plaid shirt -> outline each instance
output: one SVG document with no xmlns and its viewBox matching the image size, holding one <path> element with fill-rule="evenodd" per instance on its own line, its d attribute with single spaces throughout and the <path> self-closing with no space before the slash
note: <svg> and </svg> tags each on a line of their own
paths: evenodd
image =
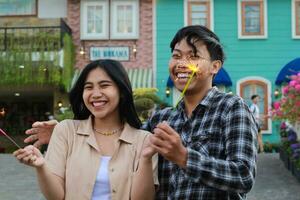
<svg viewBox="0 0 300 200">
<path fill-rule="evenodd" d="M 256 141 L 257 127 L 254 119 L 248 107 L 241 98 L 232 95 L 219 92 L 216 88 L 212 88 L 204 98 L 197 106 L 189 117 L 185 114 L 183 101 L 179 104 L 177 109 L 167 108 L 156 112 L 146 124 L 142 127 L 149 131 L 153 131 L 157 124 L 163 121 L 167 121 L 171 127 L 179 133 L 183 144 L 187 149 L 188 153 L 187 164 L 185 169 L 181 168 L 177 165 L 159 156 L 159 160 L 158 173 L 160 186 L 155 199 L 182 200 L 207 200 L 214 199 L 218 200 L 225 199 L 245 199 L 247 191 L 248 193 L 253 185 L 256 172 Z"/>
</svg>

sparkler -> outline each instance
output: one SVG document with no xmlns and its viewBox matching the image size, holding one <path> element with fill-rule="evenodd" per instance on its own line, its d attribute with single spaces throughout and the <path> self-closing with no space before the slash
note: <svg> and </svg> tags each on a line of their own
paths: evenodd
<svg viewBox="0 0 300 200">
<path fill-rule="evenodd" d="M 0 135 L 3 135 L 9 139 L 14 145 L 20 149 L 22 148 L 9 136 L 0 128 Z"/>
<path fill-rule="evenodd" d="M 192 71 L 192 73 L 188 80 L 188 81 L 185 86 L 182 92 L 181 93 L 181 94 L 175 105 L 174 110 L 177 107 L 180 101 L 183 97 L 186 91 L 190 84 L 193 77 L 194 77 L 195 73 L 199 71 L 199 70 L 198 66 L 192 63 L 188 63 L 186 66 Z"/>
</svg>

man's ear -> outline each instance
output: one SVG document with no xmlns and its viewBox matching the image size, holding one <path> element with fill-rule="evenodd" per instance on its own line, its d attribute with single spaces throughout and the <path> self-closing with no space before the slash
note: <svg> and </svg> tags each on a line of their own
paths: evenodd
<svg viewBox="0 0 300 200">
<path fill-rule="evenodd" d="M 216 60 L 212 62 L 212 66 L 210 72 L 211 70 L 211 74 L 216 75 L 222 66 L 222 62 L 220 60 Z"/>
</svg>

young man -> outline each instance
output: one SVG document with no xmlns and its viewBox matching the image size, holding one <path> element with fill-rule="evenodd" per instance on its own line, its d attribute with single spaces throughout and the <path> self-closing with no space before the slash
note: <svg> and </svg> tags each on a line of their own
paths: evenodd
<svg viewBox="0 0 300 200">
<path fill-rule="evenodd" d="M 252 105 L 251 103 L 250 108 L 250 110 L 252 113 L 255 119 L 257 124 L 258 124 L 258 134 L 257 138 L 259 150 L 260 153 L 264 152 L 263 142 L 262 140 L 261 127 L 262 123 L 261 125 L 260 113 L 259 109 L 258 104 L 260 98 L 259 95 L 255 94 L 251 96 Z"/>
<path fill-rule="evenodd" d="M 190 62 L 199 69 L 192 79 L 183 99 L 176 108 L 166 108 L 154 114 L 145 125 L 144 128 L 154 133 L 150 139 L 150 146 L 159 153 L 158 173 L 160 185 L 156 194 L 156 199 L 195 199 L 199 200 L 220 199 L 245 199 L 253 185 L 256 172 L 256 141 L 257 127 L 254 119 L 248 107 L 240 97 L 223 93 L 212 87 L 212 80 L 224 62 L 224 53 L 218 37 L 206 27 L 200 26 L 188 26 L 179 30 L 171 42 L 171 50 L 172 54 L 169 64 L 169 71 L 175 87 L 182 92 L 192 73 L 188 66 Z M 31 129 L 28 133 L 34 132 L 39 129 Z M 30 137 L 35 137 L 39 139 L 35 134 Z"/>
</svg>

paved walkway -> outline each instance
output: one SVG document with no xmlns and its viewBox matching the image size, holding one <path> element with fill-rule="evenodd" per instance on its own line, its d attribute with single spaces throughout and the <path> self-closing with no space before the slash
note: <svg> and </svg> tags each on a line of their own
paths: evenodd
<svg viewBox="0 0 300 200">
<path fill-rule="evenodd" d="M 24 165 L 20 163 L 10 154 L 0 154 L 0 200 L 40 200 L 44 199 L 39 189 L 34 169 L 30 167 Z"/>
<path fill-rule="evenodd" d="M 248 195 L 248 200 L 300 200 L 300 184 L 283 165 L 283 164 L 279 159 L 279 154 L 259 154 L 258 161 L 258 173 L 255 185 L 252 191 Z M 6 154 L 0 154 L 0 200 L 43 200 L 42 194 L 39 191 L 34 170 L 17 162 L 12 155 Z"/>
<path fill-rule="evenodd" d="M 284 166 L 282 161 L 279 158 L 279 154 L 274 154 L 266 153 L 264 154 L 259 154 L 258 159 L 258 172 L 255 185 L 251 192 L 247 196 L 247 200 L 300 200 L 300 184 Z"/>
</svg>

